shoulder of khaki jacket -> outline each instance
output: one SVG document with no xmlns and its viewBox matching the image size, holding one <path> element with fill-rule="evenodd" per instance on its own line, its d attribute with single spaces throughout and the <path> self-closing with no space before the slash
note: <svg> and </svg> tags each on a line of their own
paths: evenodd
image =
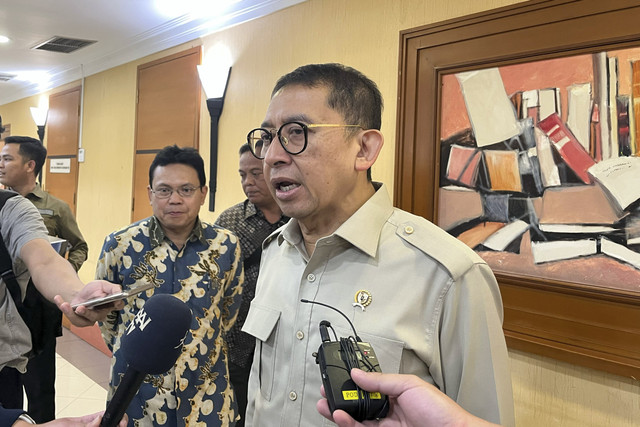
<svg viewBox="0 0 640 427">
<path fill-rule="evenodd" d="M 439 263 L 442 267 L 448 271 L 453 280 L 457 280 L 476 264 L 485 264 L 484 260 L 465 244 L 442 229 L 424 218 L 402 212 L 406 215 L 397 215 L 398 210 L 389 219 L 390 223 L 396 226 L 396 235 Z"/>
</svg>

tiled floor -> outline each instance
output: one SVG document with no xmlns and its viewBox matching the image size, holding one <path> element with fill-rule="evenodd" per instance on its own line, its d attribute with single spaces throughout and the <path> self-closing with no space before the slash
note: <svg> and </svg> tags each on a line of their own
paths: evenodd
<svg viewBox="0 0 640 427">
<path fill-rule="evenodd" d="M 63 328 L 63 336 L 58 338 L 57 347 L 56 370 L 56 414 L 57 418 L 91 414 L 105 409 L 105 405 L 109 378 L 109 372 L 110 358 L 81 339 L 65 328 Z"/>
</svg>

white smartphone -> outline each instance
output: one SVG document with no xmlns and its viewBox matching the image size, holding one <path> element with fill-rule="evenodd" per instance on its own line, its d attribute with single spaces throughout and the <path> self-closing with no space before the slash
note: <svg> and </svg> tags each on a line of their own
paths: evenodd
<svg viewBox="0 0 640 427">
<path fill-rule="evenodd" d="M 80 306 L 84 306 L 88 308 L 93 308 L 109 304 L 109 303 L 131 297 L 140 293 L 146 290 L 153 288 L 153 283 L 147 284 L 128 289 L 128 290 L 89 300 L 84 302 L 71 305 L 74 310 Z"/>
</svg>

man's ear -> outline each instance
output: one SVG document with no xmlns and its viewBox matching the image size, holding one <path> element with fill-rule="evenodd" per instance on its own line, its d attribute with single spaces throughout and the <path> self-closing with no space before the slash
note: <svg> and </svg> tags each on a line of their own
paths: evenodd
<svg viewBox="0 0 640 427">
<path fill-rule="evenodd" d="M 200 190 L 202 195 L 202 199 L 200 204 L 201 206 L 204 205 L 206 196 L 208 192 L 208 187 L 205 185 L 203 185 Z"/>
<path fill-rule="evenodd" d="M 35 160 L 32 159 L 32 160 L 27 161 L 27 172 L 34 172 L 35 175 L 35 170 L 36 164 Z"/>
<path fill-rule="evenodd" d="M 358 171 L 366 171 L 374 164 L 381 150 L 384 143 L 384 137 L 380 131 L 373 129 L 368 129 L 363 131 L 359 139 L 360 149 L 356 156 L 355 169 Z"/>
<path fill-rule="evenodd" d="M 151 205 L 152 190 L 150 185 L 147 186 L 149 201 Z"/>
</svg>

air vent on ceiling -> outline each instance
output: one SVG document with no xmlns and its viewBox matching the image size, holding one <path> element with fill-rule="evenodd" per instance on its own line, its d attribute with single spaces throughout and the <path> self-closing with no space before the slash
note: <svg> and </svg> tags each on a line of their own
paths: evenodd
<svg viewBox="0 0 640 427">
<path fill-rule="evenodd" d="M 71 53 L 79 49 L 97 42 L 94 40 L 72 39 L 72 38 L 58 36 L 54 36 L 54 37 L 33 47 L 32 49 L 42 50 L 65 53 Z"/>
<path fill-rule="evenodd" d="M 16 77 L 16 75 L 3 73 L 0 73 L 0 82 L 5 82 L 9 81 L 15 77 Z"/>
</svg>

